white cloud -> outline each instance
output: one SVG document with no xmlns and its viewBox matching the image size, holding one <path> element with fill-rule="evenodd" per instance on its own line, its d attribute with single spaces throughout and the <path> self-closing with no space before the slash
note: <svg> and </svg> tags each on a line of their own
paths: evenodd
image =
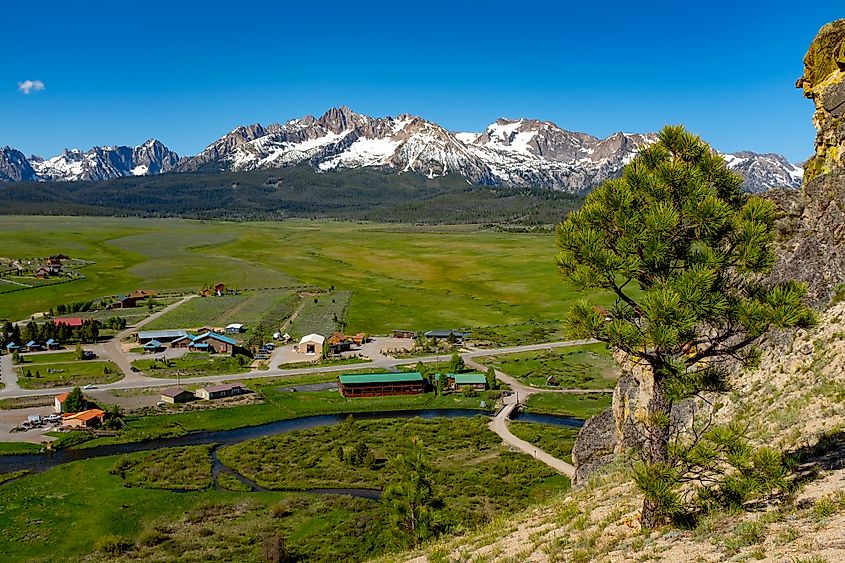
<svg viewBox="0 0 845 563">
<path fill-rule="evenodd" d="M 27 80 L 18 83 L 18 90 L 25 94 L 29 94 L 33 91 L 40 91 L 45 89 L 44 83 L 40 80 Z"/>
</svg>

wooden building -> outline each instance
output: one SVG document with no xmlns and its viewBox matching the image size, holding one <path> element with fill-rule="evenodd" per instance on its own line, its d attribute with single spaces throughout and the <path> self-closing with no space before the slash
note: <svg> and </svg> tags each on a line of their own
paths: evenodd
<svg viewBox="0 0 845 563">
<path fill-rule="evenodd" d="M 175 388 L 169 388 L 161 391 L 160 396 L 161 401 L 172 403 L 183 403 L 195 399 L 194 393 L 183 389 Z"/>
<path fill-rule="evenodd" d="M 417 332 L 409 330 L 392 330 L 392 338 L 409 339 L 415 339 L 417 336 Z"/>
<path fill-rule="evenodd" d="M 188 345 L 189 349 L 200 351 L 205 351 L 217 354 L 232 354 L 237 343 L 237 341 L 227 336 L 211 332 L 208 332 L 195 337 Z"/>
<path fill-rule="evenodd" d="M 62 425 L 66 427 L 79 428 L 94 428 L 99 427 L 103 423 L 105 415 L 104 411 L 100 409 L 89 409 L 78 413 L 66 414 L 63 416 Z"/>
<path fill-rule="evenodd" d="M 423 377 L 418 371 L 408 373 L 366 374 L 346 374 L 339 376 L 339 388 L 341 395 L 348 398 L 363 397 L 375 397 L 401 395 L 411 395 L 422 394 L 425 390 Z"/>
<path fill-rule="evenodd" d="M 463 374 L 448 374 L 447 377 L 453 381 L 453 386 L 455 390 L 472 389 L 481 390 L 485 390 L 487 387 L 486 375 L 479 373 L 467 373 Z"/>
<path fill-rule="evenodd" d="M 196 393 L 196 396 L 202 399 L 209 400 L 217 399 L 231 396 L 235 396 L 243 394 L 249 391 L 242 383 L 234 383 L 230 384 L 224 384 L 206 387 L 198 389 Z"/>
</svg>

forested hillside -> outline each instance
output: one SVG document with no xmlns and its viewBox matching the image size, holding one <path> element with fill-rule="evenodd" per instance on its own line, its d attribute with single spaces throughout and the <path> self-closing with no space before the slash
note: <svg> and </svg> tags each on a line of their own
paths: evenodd
<svg viewBox="0 0 845 563">
<path fill-rule="evenodd" d="M 172 217 L 235 220 L 258 219 L 309 218 L 429 223 L 483 223 L 552 224 L 561 220 L 569 210 L 580 205 L 581 196 L 541 189 L 494 188 L 469 185 L 463 178 L 451 176 L 428 179 L 416 174 L 394 174 L 368 169 L 318 173 L 304 166 L 290 168 L 234 173 L 166 175 L 122 178 L 104 181 L 71 182 L 15 183 L 0 186 L 0 213 L 23 215 L 90 215 Z"/>
</svg>

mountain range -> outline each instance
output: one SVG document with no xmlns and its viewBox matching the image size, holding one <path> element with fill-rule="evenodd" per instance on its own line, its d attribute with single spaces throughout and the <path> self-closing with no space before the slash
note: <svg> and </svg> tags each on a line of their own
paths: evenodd
<svg viewBox="0 0 845 563">
<path fill-rule="evenodd" d="M 198 155 L 181 158 L 155 138 L 135 147 L 120 146 L 96 147 L 86 152 L 74 148 L 52 158 L 26 157 L 18 150 L 8 147 L 0 149 L 0 182 L 106 180 L 120 177 L 193 172 L 240 172 L 304 164 L 319 172 L 367 167 L 399 173 L 413 172 L 430 178 L 454 174 L 472 184 L 518 188 L 549 188 L 570 193 L 581 193 L 618 174 L 640 148 L 656 141 L 655 133 L 616 133 L 602 139 L 583 133 L 564 130 L 551 122 L 531 119 L 498 119 L 480 133 L 452 132 L 431 121 L 405 114 L 394 117 L 370 117 L 342 107 L 330 109 L 320 117 L 307 116 L 281 124 L 240 126 L 214 142 Z M 724 155 L 729 167 L 745 177 L 745 190 L 757 192 L 777 188 L 799 188 L 804 171 L 778 154 L 761 154 L 745 151 Z"/>
</svg>

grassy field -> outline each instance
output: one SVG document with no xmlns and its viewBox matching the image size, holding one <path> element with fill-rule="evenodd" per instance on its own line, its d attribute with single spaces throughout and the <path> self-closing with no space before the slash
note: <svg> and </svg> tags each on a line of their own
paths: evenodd
<svg viewBox="0 0 845 563">
<path fill-rule="evenodd" d="M 261 548 L 266 537 L 281 536 L 293 561 L 364 561 L 395 545 L 382 504 L 371 500 L 286 492 L 229 492 L 210 489 L 208 447 L 190 447 L 99 458 L 65 464 L 49 471 L 24 477 L 0 487 L 0 549 L 5 561 L 265 561 Z M 567 487 L 569 482 L 529 456 L 507 451 L 481 418 L 427 421 L 413 419 L 365 422 L 293 433 L 281 438 L 285 449 L 273 447 L 278 438 L 263 439 L 227 449 L 227 459 L 247 472 L 256 469 L 256 454 L 263 454 L 266 461 L 259 465 L 269 484 L 280 478 L 307 484 L 350 482 L 380 487 L 394 478 L 387 460 L 407 448 L 413 435 L 419 437 L 433 471 L 435 494 L 444 501 L 436 520 L 440 533 L 455 533 L 509 511 L 518 510 Z M 349 449 L 365 438 L 375 454 L 372 468 L 341 465 L 334 452 L 337 446 Z"/>
<path fill-rule="evenodd" d="M 310 296 L 304 298 L 302 311 L 286 330 L 294 339 L 313 333 L 328 335 L 340 329 L 346 320 L 350 299 L 352 294 L 348 291 L 339 291 L 324 295 Z"/>
<path fill-rule="evenodd" d="M 31 364 L 36 365 L 55 363 L 76 361 L 77 357 L 75 351 L 69 351 L 67 352 L 45 353 L 41 354 L 35 353 L 21 354 L 20 356 L 22 360 L 21 365 L 26 366 Z"/>
<path fill-rule="evenodd" d="M 572 394 L 558 393 L 536 393 L 528 398 L 523 408 L 526 412 L 567 415 L 585 419 L 595 415 L 610 407 L 613 394 L 605 393 Z"/>
<path fill-rule="evenodd" d="M 270 308 L 280 302 L 291 298 L 291 292 L 279 290 L 267 291 L 247 291 L 234 295 L 226 295 L 217 297 L 195 298 L 153 321 L 143 328 L 147 330 L 180 328 L 187 329 L 205 326 L 222 327 L 235 322 L 245 324 L 247 329 L 251 328 Z"/>
<path fill-rule="evenodd" d="M 109 361 L 102 361 L 87 360 L 79 361 L 53 363 L 25 364 L 18 368 L 18 384 L 25 389 L 38 389 L 55 387 L 78 386 L 96 383 L 111 383 L 124 377 L 117 365 Z"/>
<path fill-rule="evenodd" d="M 501 355 L 481 358 L 479 362 L 489 365 L 534 387 L 547 387 L 546 382 L 548 377 L 553 376 L 558 382 L 557 388 L 601 389 L 614 387 L 619 375 L 619 369 L 604 344 L 588 344 L 588 345 L 569 347 L 556 350 L 548 350 Z"/>
<path fill-rule="evenodd" d="M 182 377 L 199 377 L 220 374 L 230 374 L 245 373 L 249 371 L 249 367 L 243 367 L 235 357 L 214 356 L 203 352 L 190 352 L 181 357 L 167 360 L 167 365 L 155 358 L 134 360 L 131 365 L 148 377 L 165 378 L 174 378 L 178 375 Z"/>
<path fill-rule="evenodd" d="M 579 429 L 575 428 L 568 428 L 530 422 L 510 421 L 509 428 L 514 435 L 540 448 L 553 456 L 570 463 L 572 462 L 571 454 Z"/>
<path fill-rule="evenodd" d="M 216 280 L 241 289 L 314 286 L 352 292 L 347 318 L 349 332 L 385 333 L 395 328 L 411 329 L 497 327 L 558 319 L 579 295 L 561 282 L 553 260 L 556 251 L 552 234 L 518 234 L 483 231 L 471 226 L 430 228 L 356 223 L 298 221 L 255 223 L 226 223 L 155 219 L 39 217 L 36 222 L 24 217 L 0 216 L 0 248 L 13 255 L 38 255 L 61 252 L 96 262 L 85 268 L 86 280 L 0 295 L 0 311 L 9 318 L 18 319 L 61 303 L 99 297 L 142 287 L 163 290 L 195 291 Z M 554 324 L 543 325 L 543 334 L 556 335 Z M 520 338 L 525 331 L 518 328 L 505 338 Z"/>
</svg>

